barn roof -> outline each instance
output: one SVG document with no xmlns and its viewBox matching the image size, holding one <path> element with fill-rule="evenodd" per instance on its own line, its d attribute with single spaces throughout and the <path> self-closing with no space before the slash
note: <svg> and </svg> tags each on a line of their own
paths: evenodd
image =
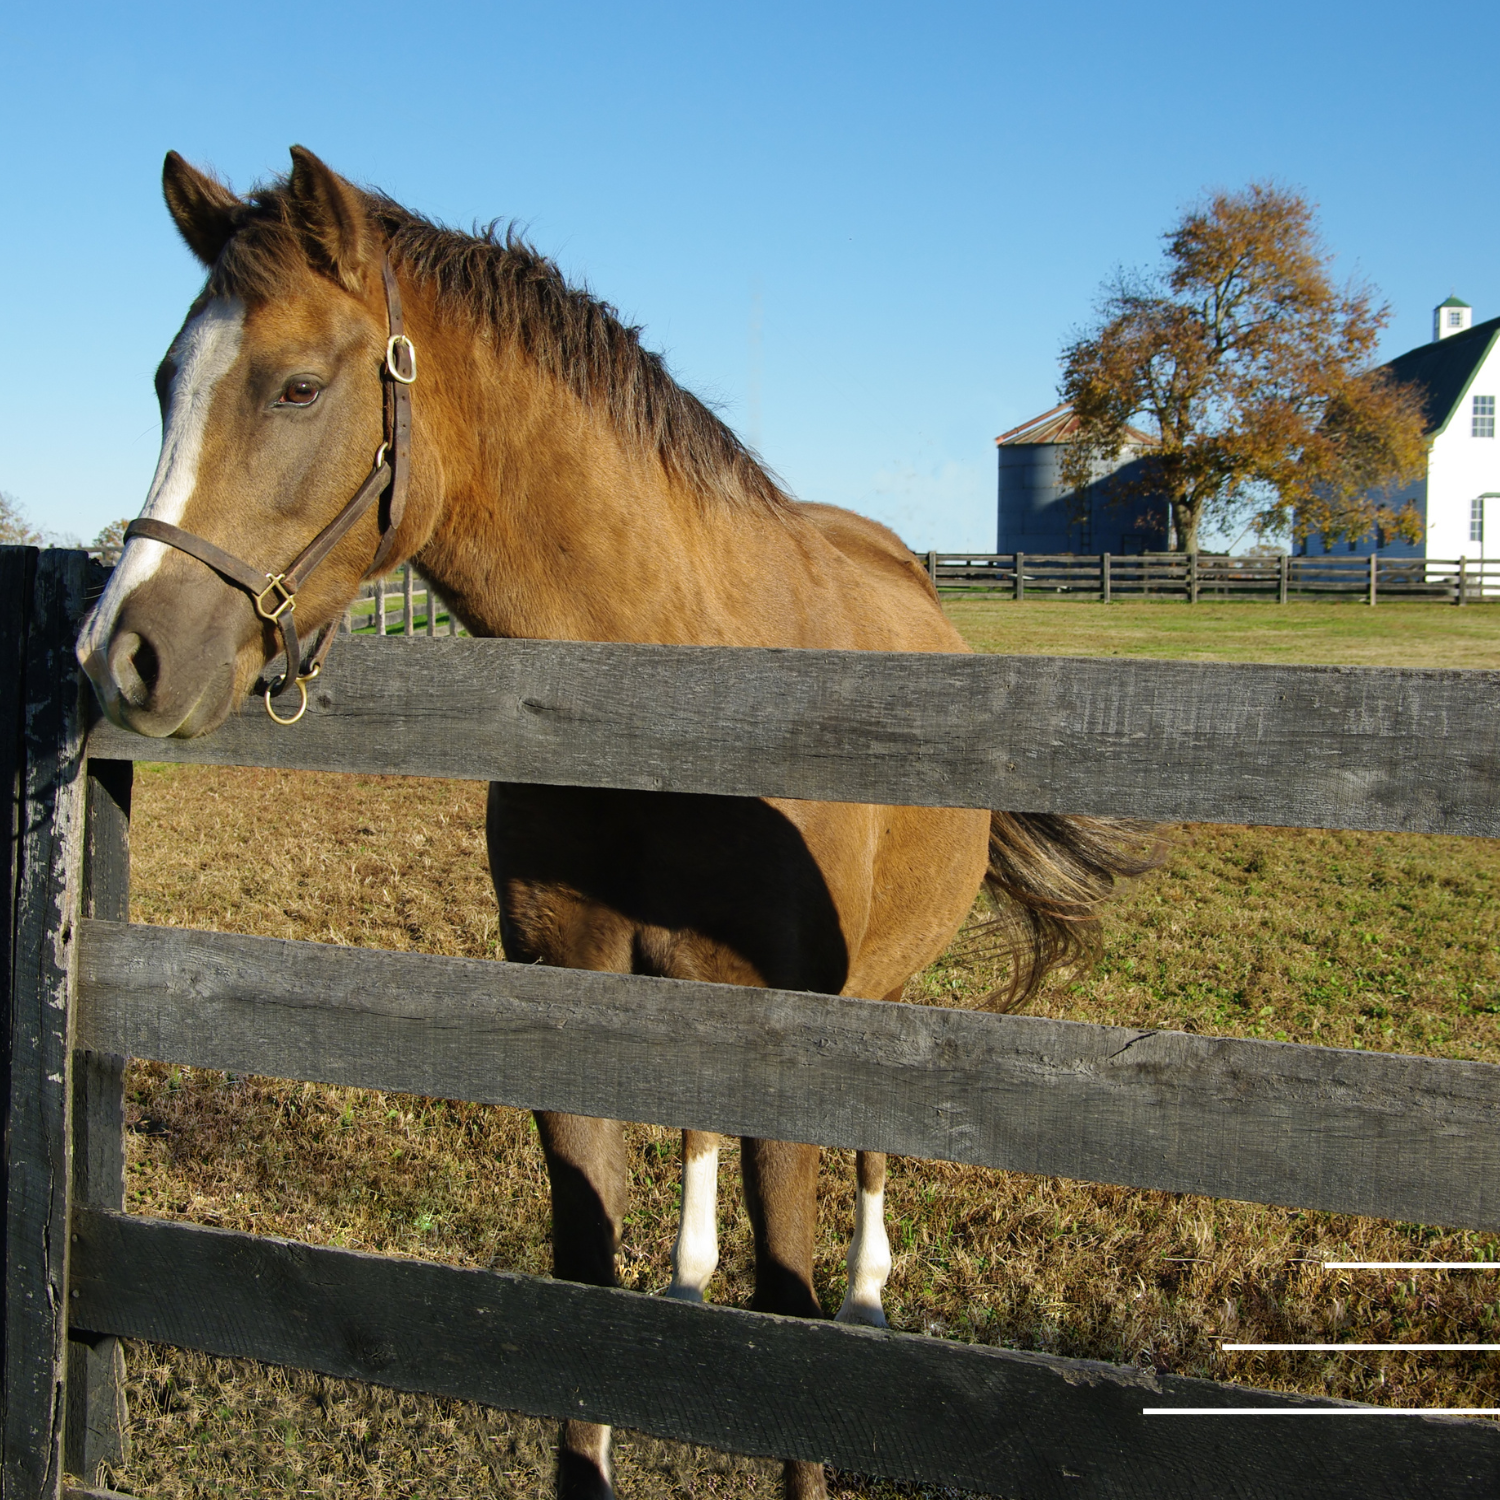
<svg viewBox="0 0 1500 1500">
<path fill-rule="evenodd" d="M 1423 393 L 1427 434 L 1434 435 L 1441 433 L 1462 401 L 1474 376 L 1500 333 L 1500 318 L 1495 318 L 1435 342 L 1426 343 L 1392 360 L 1383 368 L 1399 381 L 1419 386 Z"/>
<path fill-rule="evenodd" d="M 997 445 L 1032 445 L 1066 443 L 1076 439 L 1079 423 L 1070 405 L 1063 404 L 999 435 L 995 440 Z M 1155 446 L 1156 439 L 1138 429 L 1127 426 L 1125 430 L 1126 444 L 1138 446 Z"/>
</svg>

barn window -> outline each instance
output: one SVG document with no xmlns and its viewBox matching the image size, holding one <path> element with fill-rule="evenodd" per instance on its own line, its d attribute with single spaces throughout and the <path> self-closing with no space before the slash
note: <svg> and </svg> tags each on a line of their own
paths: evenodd
<svg viewBox="0 0 1500 1500">
<path fill-rule="evenodd" d="M 1462 315 L 1460 309 L 1449 309 L 1447 313 L 1447 325 L 1451 328 L 1457 328 L 1461 326 L 1462 322 Z"/>
<path fill-rule="evenodd" d="M 1495 437 L 1495 397 L 1491 395 L 1474 395 L 1472 407 L 1472 436 L 1491 438 Z"/>
<path fill-rule="evenodd" d="M 1482 543 L 1484 539 L 1484 500 L 1481 496 L 1471 500 L 1471 507 L 1469 533 L 1469 541 Z"/>
</svg>

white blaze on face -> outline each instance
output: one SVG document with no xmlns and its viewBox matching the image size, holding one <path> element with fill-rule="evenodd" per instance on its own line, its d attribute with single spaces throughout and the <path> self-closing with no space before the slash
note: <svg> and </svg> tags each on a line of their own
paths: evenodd
<svg viewBox="0 0 1500 1500">
<path fill-rule="evenodd" d="M 672 1255 L 673 1277 L 666 1294 L 680 1300 L 702 1302 L 718 1261 L 716 1220 L 717 1210 L 718 1149 L 717 1137 L 711 1137 L 714 1145 L 691 1156 L 684 1147 L 680 1227 Z"/>
<path fill-rule="evenodd" d="M 867 1324 L 882 1328 L 887 1326 L 882 1304 L 882 1293 L 892 1267 L 892 1259 L 883 1220 L 884 1188 L 871 1192 L 862 1187 L 858 1191 L 855 1231 L 846 1260 L 848 1279 L 845 1299 L 836 1317 L 836 1321 Z"/>
<path fill-rule="evenodd" d="M 244 305 L 236 298 L 214 298 L 186 323 L 168 353 L 176 368 L 168 398 L 160 457 L 142 515 L 179 525 L 196 486 L 206 424 L 217 385 L 233 365 L 240 349 L 244 323 Z M 77 649 L 79 660 L 107 703 L 115 696 L 106 661 L 108 645 L 120 608 L 131 593 L 154 574 L 171 549 L 158 542 L 136 538 L 128 542 L 104 592 L 81 633 Z"/>
</svg>

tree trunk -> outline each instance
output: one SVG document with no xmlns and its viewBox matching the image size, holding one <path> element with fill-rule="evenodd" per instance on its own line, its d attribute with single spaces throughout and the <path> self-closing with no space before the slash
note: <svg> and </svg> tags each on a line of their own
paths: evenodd
<svg viewBox="0 0 1500 1500">
<path fill-rule="evenodd" d="M 1171 539 L 1172 550 L 1181 553 L 1197 553 L 1201 515 L 1201 504 L 1179 498 L 1171 503 L 1171 518 L 1174 535 Z"/>
</svg>

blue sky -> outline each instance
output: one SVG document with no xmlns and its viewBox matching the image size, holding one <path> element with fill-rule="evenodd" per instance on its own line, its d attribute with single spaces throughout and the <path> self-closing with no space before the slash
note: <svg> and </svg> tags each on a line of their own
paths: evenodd
<svg viewBox="0 0 1500 1500">
<path fill-rule="evenodd" d="M 1454 290 L 1474 304 L 1476 322 L 1500 313 L 1500 210 L 1488 82 L 1500 29 L 1494 7 L 1144 4 L 996 5 L 359 4 L 7 6 L 0 29 L 5 348 L 0 377 L 6 431 L 0 481 L 40 526 L 86 538 L 143 502 L 160 436 L 150 376 L 202 278 L 160 206 L 159 163 L 169 147 L 242 187 L 287 165 L 286 146 L 301 141 L 339 170 L 450 224 L 517 218 L 538 245 L 644 329 L 686 386 L 715 402 L 797 494 L 877 515 L 918 548 L 994 547 L 995 434 L 1053 404 L 1059 350 L 1114 267 L 1152 262 L 1164 227 L 1205 189 L 1271 176 L 1316 200 L 1340 274 L 1369 278 L 1394 306 L 1387 356 L 1427 339 L 1432 305 Z"/>
</svg>

